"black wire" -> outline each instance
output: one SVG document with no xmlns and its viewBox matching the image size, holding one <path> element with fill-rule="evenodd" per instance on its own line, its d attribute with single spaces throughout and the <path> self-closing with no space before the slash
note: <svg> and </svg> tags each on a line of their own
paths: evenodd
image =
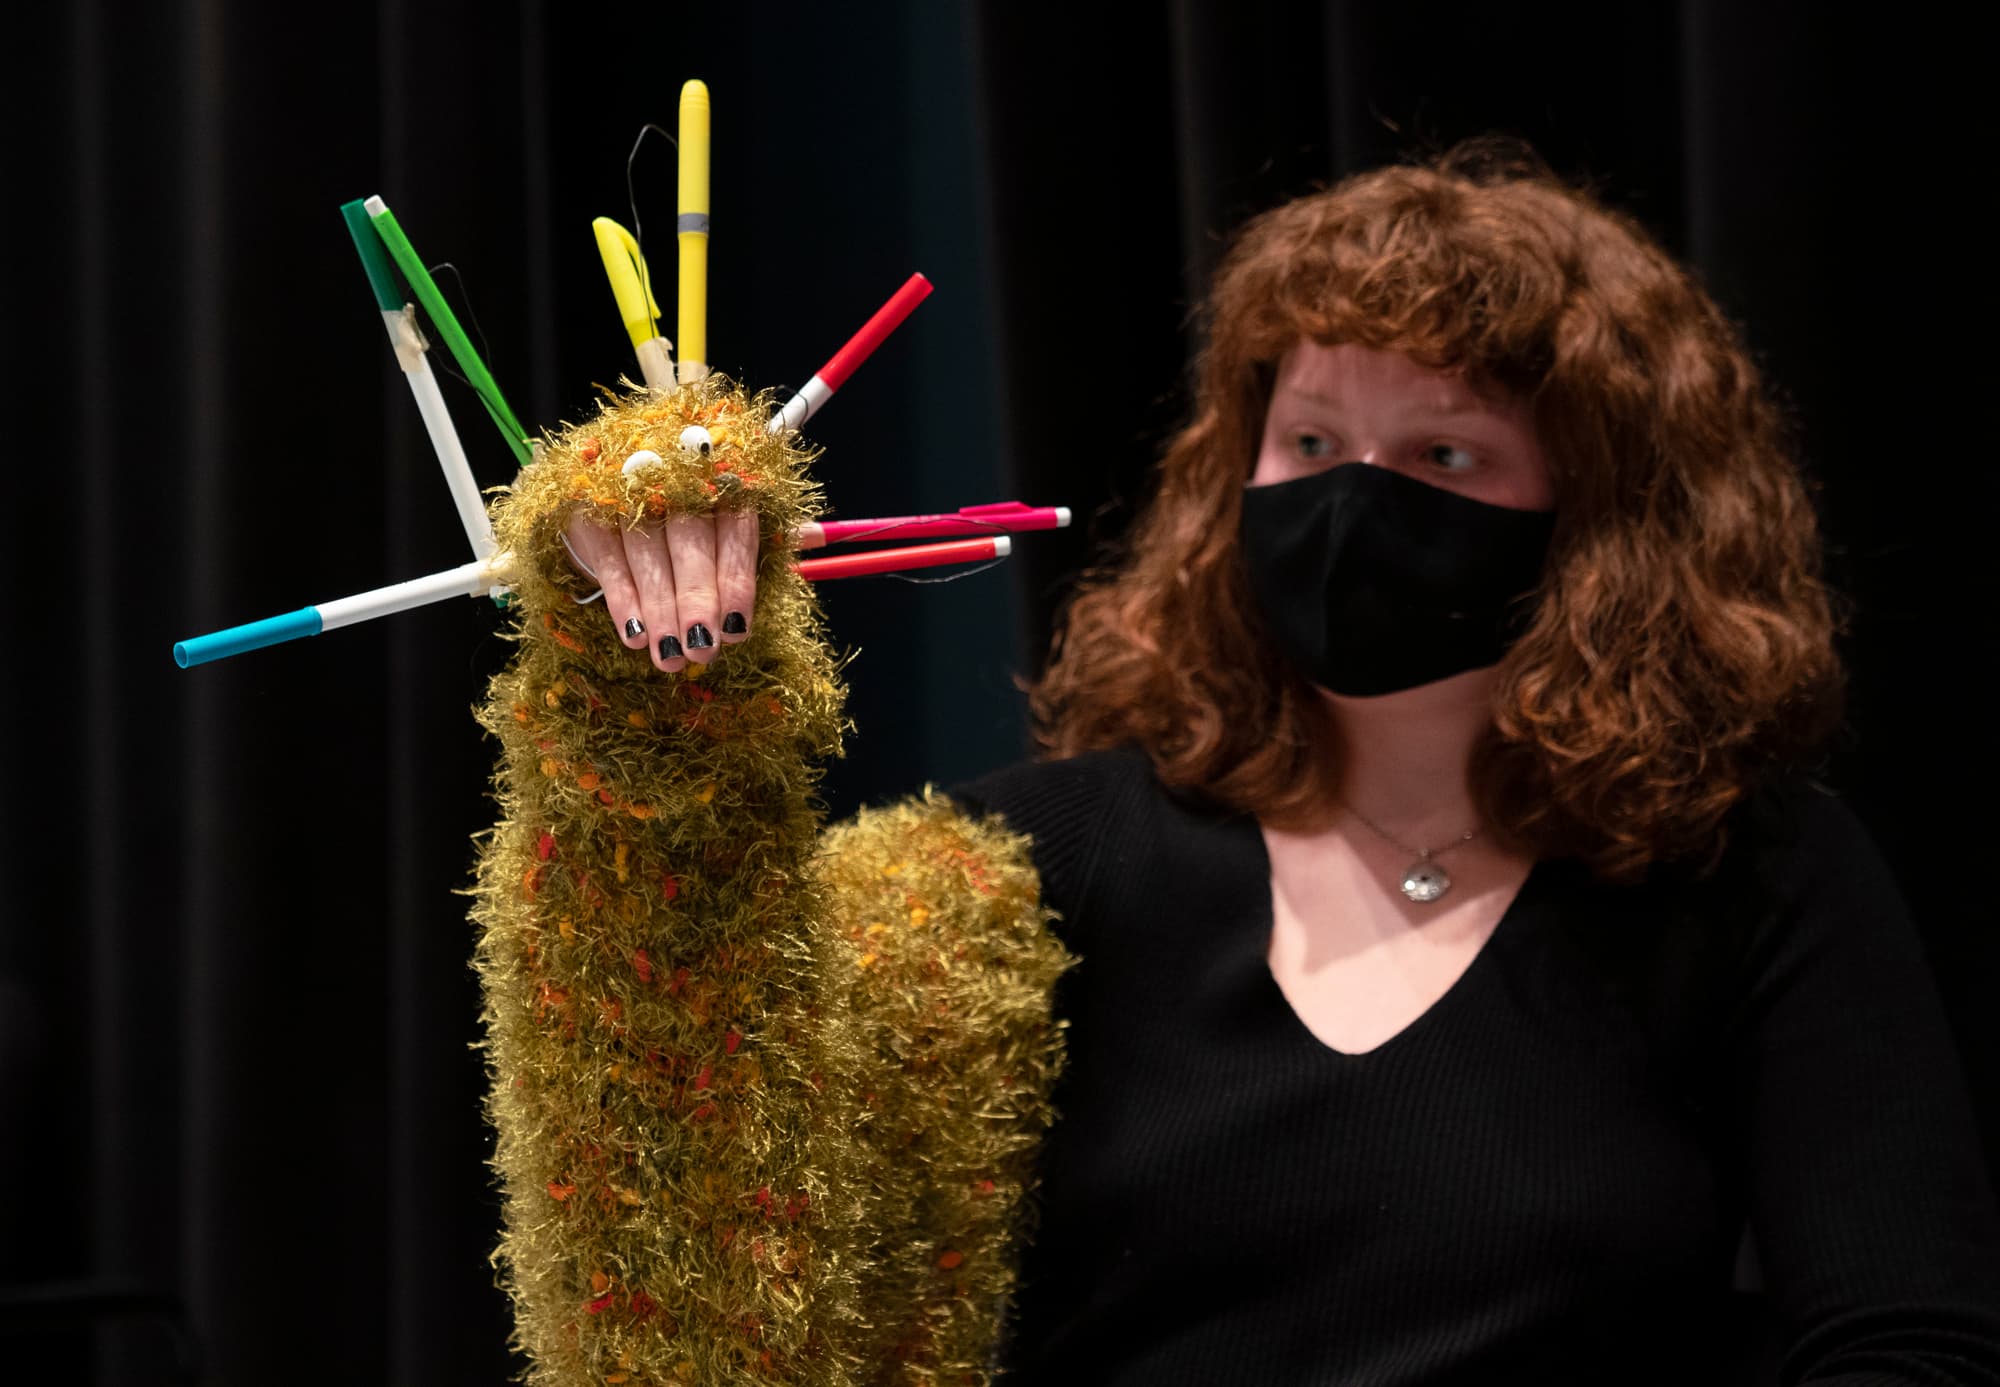
<svg viewBox="0 0 2000 1387">
<path fill-rule="evenodd" d="M 644 255 L 643 229 L 637 207 L 634 174 L 636 158 L 648 132 L 656 133 L 664 139 L 678 152 L 678 143 L 674 136 L 656 124 L 648 122 L 642 126 L 628 155 L 626 170 L 629 209 L 632 220 L 633 238 L 639 248 L 642 279 L 642 291 L 647 297 L 649 304 L 654 299 L 650 284 L 650 267 Z"/>
<path fill-rule="evenodd" d="M 884 577 L 916 585 L 932 585 L 960 581 L 1005 563 L 1010 556 L 996 556 L 973 567 L 934 577 L 919 577 L 903 571 L 868 576 Z M 851 535 L 839 542 L 846 544 L 882 538 L 909 522 L 893 521 L 855 535 Z M 959 517 L 964 524 L 982 526 L 1003 534 L 1009 533 L 1001 523 L 978 517 Z"/>
<path fill-rule="evenodd" d="M 446 261 L 427 268 L 434 279 L 440 270 L 450 270 L 457 284 L 464 311 L 471 320 L 480 343 L 484 360 L 490 364 L 493 359 L 491 349 L 472 305 L 462 274 L 453 262 Z M 449 363 L 449 353 L 445 353 L 441 360 L 446 372 L 484 398 L 483 392 Z"/>
<path fill-rule="evenodd" d="M 906 573 L 890 573 L 872 576 L 886 577 L 916 585 L 934 585 L 960 581 L 1002 565 L 1008 561 L 1008 557 L 998 556 L 983 562 L 976 567 L 936 577 L 919 577 Z"/>
</svg>

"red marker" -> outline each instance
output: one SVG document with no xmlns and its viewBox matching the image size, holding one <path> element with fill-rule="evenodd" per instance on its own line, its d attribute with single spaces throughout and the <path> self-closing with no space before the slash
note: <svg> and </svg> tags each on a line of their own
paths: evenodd
<svg viewBox="0 0 2000 1387">
<path fill-rule="evenodd" d="M 853 554 L 802 560 L 796 564 L 797 571 L 809 581 L 873 575 L 953 564 L 983 561 L 1007 556 L 1012 544 L 1007 535 L 936 544 L 867 551 Z"/>
<path fill-rule="evenodd" d="M 868 519 L 807 522 L 795 532 L 799 549 L 811 549 L 858 539 L 875 538 L 915 539 L 957 535 L 985 535 L 1000 532 L 1020 532 L 1061 528 L 1069 525 L 1072 513 L 1065 507 L 1030 507 L 1016 500 L 961 508 L 958 512 Z"/>
<path fill-rule="evenodd" d="M 908 316 L 932 290 L 932 284 L 920 273 L 913 275 L 768 423 L 768 433 L 799 429 Z"/>
</svg>

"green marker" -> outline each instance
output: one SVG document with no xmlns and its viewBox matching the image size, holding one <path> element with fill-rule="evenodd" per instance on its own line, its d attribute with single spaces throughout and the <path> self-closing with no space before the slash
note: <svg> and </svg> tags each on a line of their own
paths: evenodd
<svg viewBox="0 0 2000 1387">
<path fill-rule="evenodd" d="M 525 433 L 490 374 L 390 210 L 379 196 L 367 198 L 363 205 L 375 231 L 463 371 L 507 441 L 519 465 L 527 465 L 532 457 Z M 377 285 L 378 301 L 382 291 Z"/>
<path fill-rule="evenodd" d="M 427 357 L 428 345 L 416 327 L 414 307 L 405 303 L 389 257 L 361 200 L 346 203 L 340 208 L 360 256 L 393 349 L 419 409 L 476 559 L 491 558 L 496 546 L 483 499 Z"/>
</svg>

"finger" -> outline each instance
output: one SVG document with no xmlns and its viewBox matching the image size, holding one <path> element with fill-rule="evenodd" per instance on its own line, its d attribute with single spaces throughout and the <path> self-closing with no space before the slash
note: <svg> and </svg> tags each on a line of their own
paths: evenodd
<svg viewBox="0 0 2000 1387">
<path fill-rule="evenodd" d="M 718 624 L 716 576 L 716 523 L 710 516 L 685 516 L 668 519 L 665 527 L 666 545 L 672 564 L 680 632 L 689 658 L 703 665 L 713 660 L 715 652 L 715 630 Z"/>
<path fill-rule="evenodd" d="M 759 531 L 757 512 L 746 510 L 719 514 L 716 518 L 716 562 L 718 597 L 717 606 L 720 613 L 719 637 L 724 644 L 739 642 L 747 638 L 754 609 Z"/>
<path fill-rule="evenodd" d="M 651 657 L 656 666 L 667 673 L 677 673 L 686 667 L 679 631 L 678 603 L 674 570 L 664 538 L 657 526 L 646 525 L 625 534 L 625 554 L 635 579 Z"/>
<path fill-rule="evenodd" d="M 618 531 L 586 516 L 579 515 L 571 519 L 565 533 L 575 557 L 590 569 L 593 579 L 601 588 L 610 620 L 628 648 L 639 649 L 645 644 L 646 625 L 643 620 L 637 587 L 626 557 L 624 540 Z"/>
</svg>

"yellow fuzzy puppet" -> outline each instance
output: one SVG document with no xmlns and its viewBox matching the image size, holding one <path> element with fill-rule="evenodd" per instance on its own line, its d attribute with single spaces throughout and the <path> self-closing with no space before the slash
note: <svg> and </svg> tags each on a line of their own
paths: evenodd
<svg viewBox="0 0 2000 1387">
<path fill-rule="evenodd" d="M 475 917 L 506 1224 L 499 1254 L 536 1384 L 984 1382 L 1009 1292 L 1025 1192 L 1063 1050 L 1048 995 L 1068 959 L 1048 930 L 1024 840 L 928 794 L 824 832 L 813 802 L 819 759 L 839 751 L 843 694 L 810 585 L 794 571 L 790 536 L 818 502 L 796 434 L 764 432 L 774 405 L 712 375 L 669 392 L 634 391 L 551 439 L 493 510 L 497 539 L 516 555 L 518 655 L 495 680 L 481 720 L 504 746 L 498 793 L 505 816 L 481 849 Z M 752 636 L 675 678 L 620 642 L 599 608 L 578 606 L 559 531 L 577 505 L 616 523 L 752 508 L 763 536 Z M 677 446 L 696 423 L 716 441 L 706 453 Z M 663 459 L 623 471 L 620 462 L 643 449 Z"/>
<path fill-rule="evenodd" d="M 532 1382 L 553 1387 L 698 1383 L 985 1383 L 1013 1287 L 1035 1153 L 1064 1051 L 1050 991 L 1070 959 L 1049 931 L 1026 841 L 929 793 L 823 833 L 815 796 L 820 760 L 840 751 L 843 691 L 810 584 L 797 572 L 794 536 L 822 511 L 795 413 L 709 372 L 706 357 L 707 89 L 690 82 L 681 102 L 681 358 L 669 377 L 644 275 L 621 295 L 650 386 L 611 397 L 596 418 L 548 437 L 491 513 L 497 546 L 509 556 L 519 654 L 494 681 L 480 720 L 504 747 L 497 787 L 503 818 L 481 847 L 474 914 L 505 1225 L 499 1252 Z M 762 539 L 750 637 L 674 677 L 619 641 L 564 559 L 562 530 L 579 509 L 610 526 L 751 510 Z"/>
<path fill-rule="evenodd" d="M 691 82 L 682 100 L 681 360 L 669 361 L 636 243 L 618 291 L 648 385 L 609 393 L 596 417 L 529 443 L 400 227 L 379 197 L 342 208 L 477 556 L 458 569 L 181 642 L 174 653 L 183 668 L 460 594 L 513 593 L 507 616 L 519 651 L 493 682 L 479 720 L 500 741 L 499 824 L 481 839 L 472 911 L 505 1223 L 496 1257 L 516 1310 L 515 1340 L 538 1387 L 987 1382 L 1009 1302 L 1039 1141 L 1064 1053 L 1050 992 L 1071 960 L 1051 933 L 1025 840 L 930 793 L 824 831 L 816 794 L 822 759 L 840 752 L 844 692 L 794 537 L 823 510 L 798 427 L 895 320 L 897 298 L 782 411 L 705 366 L 707 94 Z M 749 510 L 761 534 L 755 618 L 747 639 L 672 677 L 620 642 L 566 560 L 561 531 L 578 510 L 615 527 Z M 490 508 L 490 527 L 390 262 L 392 257 L 525 468 Z"/>
</svg>

